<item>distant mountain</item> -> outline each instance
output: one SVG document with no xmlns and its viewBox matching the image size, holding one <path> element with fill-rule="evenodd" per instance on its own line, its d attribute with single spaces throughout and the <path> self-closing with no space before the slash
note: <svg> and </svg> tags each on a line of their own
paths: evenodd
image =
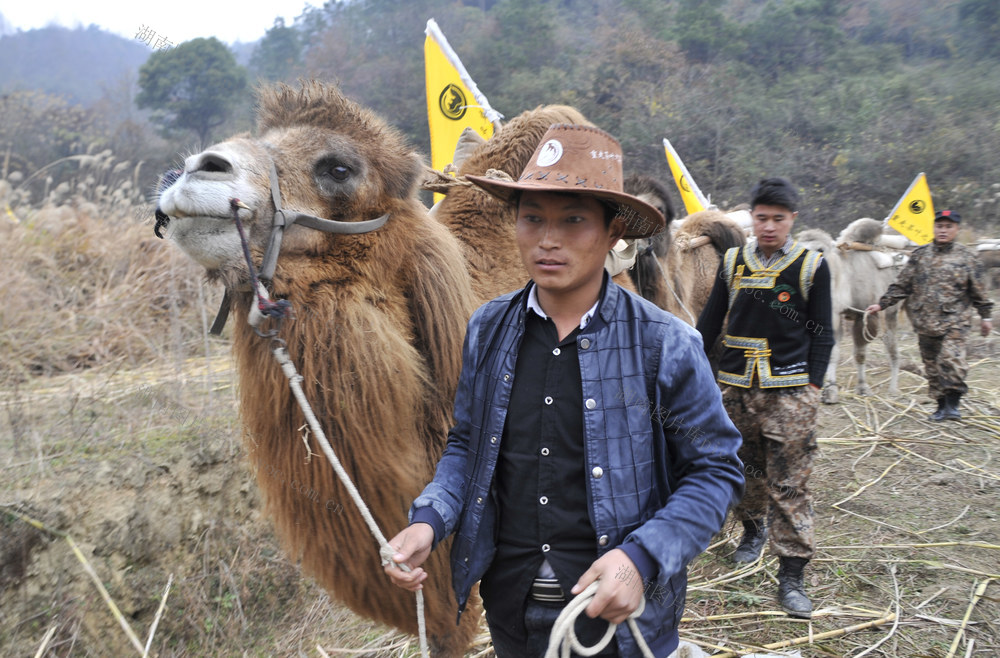
<svg viewBox="0 0 1000 658">
<path fill-rule="evenodd" d="M 67 97 L 71 102 L 89 104 L 101 98 L 102 86 L 110 86 L 128 72 L 137 78 L 137 71 L 153 51 L 147 44 L 103 31 L 94 24 L 86 28 L 71 29 L 59 27 L 47 27 L 0 36 L 0 93 L 32 89 Z"/>
</svg>

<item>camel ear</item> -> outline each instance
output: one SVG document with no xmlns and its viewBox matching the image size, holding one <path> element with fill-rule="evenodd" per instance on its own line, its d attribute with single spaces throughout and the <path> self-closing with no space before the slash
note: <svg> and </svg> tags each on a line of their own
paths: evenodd
<svg viewBox="0 0 1000 658">
<path fill-rule="evenodd" d="M 399 166 L 394 170 L 390 169 L 387 173 L 386 181 L 387 193 L 395 198 L 404 199 L 409 197 L 413 192 L 419 177 L 423 171 L 424 165 L 420 156 L 414 152 L 409 152 L 406 157 L 399 162 Z"/>
</svg>

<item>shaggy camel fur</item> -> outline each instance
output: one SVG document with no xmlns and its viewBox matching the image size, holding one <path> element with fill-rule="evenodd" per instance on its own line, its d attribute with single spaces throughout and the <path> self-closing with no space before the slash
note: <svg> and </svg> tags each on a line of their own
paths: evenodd
<svg viewBox="0 0 1000 658">
<path fill-rule="evenodd" d="M 210 278 L 223 282 L 233 297 L 233 348 L 240 378 L 240 404 L 248 455 L 278 533 L 289 553 L 335 597 L 359 614 L 414 634 L 417 630 L 413 595 L 392 585 L 381 569 L 377 545 L 324 456 L 312 438 L 308 450 L 299 429 L 305 422 L 266 341 L 256 336 L 245 320 L 252 301 L 228 199 L 237 197 L 253 210 L 245 213 L 253 257 L 260 262 L 273 214 L 268 181 L 269 160 L 276 164 L 284 207 L 330 219 L 357 222 L 390 213 L 385 227 L 362 235 L 334 235 L 294 225 L 286 233 L 271 290 L 272 297 L 290 300 L 296 317 L 282 323 L 280 335 L 304 379 L 304 389 L 330 441 L 384 532 L 390 535 L 406 524 L 408 507 L 431 477 L 449 431 L 466 321 L 476 305 L 460 245 L 453 235 L 429 217 L 415 190 L 422 162 L 395 129 L 330 86 L 308 82 L 300 90 L 281 85 L 260 92 L 257 137 L 239 135 L 186 159 L 184 174 L 160 196 L 160 209 L 170 217 L 169 237 L 207 269 Z M 457 608 L 450 582 L 449 545 L 441 545 L 425 564 L 430 577 L 424 586 L 428 632 L 435 656 L 462 656 L 480 622 L 479 602 L 472 602 L 456 627 Z"/>
<path fill-rule="evenodd" d="M 719 210 L 705 210 L 688 216 L 676 233 L 669 230 L 670 213 L 667 229 L 650 239 L 651 249 L 642 248 L 636 266 L 631 273 L 637 288 L 644 297 L 694 326 L 710 294 L 721 258 L 727 249 L 745 244 L 745 236 L 739 226 Z M 669 199 L 663 186 L 653 179 L 643 176 L 630 176 L 625 183 L 625 191 L 636 195 L 657 207 L 670 208 Z"/>
<path fill-rule="evenodd" d="M 851 319 L 854 348 L 854 358 L 857 368 L 857 395 L 869 395 L 871 391 L 866 379 L 866 354 L 868 342 L 866 336 L 881 334 L 889 357 L 890 367 L 889 394 L 898 394 L 899 362 L 896 329 L 898 322 L 898 307 L 894 306 L 880 313 L 878 317 L 864 316 L 863 309 L 876 302 L 898 275 L 900 267 L 881 268 L 873 251 L 843 250 L 836 247 L 833 238 L 822 229 L 805 229 L 796 237 L 803 246 L 823 253 L 830 269 L 835 338 L 821 399 L 826 404 L 837 403 L 839 396 L 836 373 L 839 360 L 839 345 L 844 329 L 844 320 Z M 866 217 L 853 222 L 844 229 L 836 241 L 837 245 L 855 242 L 874 246 L 882 232 L 882 223 Z M 880 318 L 886 323 L 884 329 L 880 328 Z"/>
<path fill-rule="evenodd" d="M 434 217 L 456 235 L 461 243 L 475 295 L 481 303 L 523 287 L 529 278 L 521 262 L 515 236 L 516 210 L 473 185 L 452 184 L 440 188 L 431 185 L 425 186 L 447 194 L 434 211 Z M 579 111 L 569 106 L 551 105 L 524 112 L 506 124 L 489 140 L 482 143 L 459 163 L 458 176 L 485 175 L 488 169 L 503 171 L 514 178 L 520 175 L 547 129 L 553 124 L 562 123 L 592 125 Z M 613 277 L 615 282 L 631 291 L 637 291 L 626 272 Z"/>
</svg>

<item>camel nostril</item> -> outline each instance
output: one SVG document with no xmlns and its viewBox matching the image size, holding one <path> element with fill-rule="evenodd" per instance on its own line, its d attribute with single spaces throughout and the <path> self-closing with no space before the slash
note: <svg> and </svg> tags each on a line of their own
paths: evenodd
<svg viewBox="0 0 1000 658">
<path fill-rule="evenodd" d="M 203 155 L 193 171 L 200 172 L 232 173 L 233 168 L 231 163 L 224 158 L 216 154 L 208 154 Z"/>
</svg>

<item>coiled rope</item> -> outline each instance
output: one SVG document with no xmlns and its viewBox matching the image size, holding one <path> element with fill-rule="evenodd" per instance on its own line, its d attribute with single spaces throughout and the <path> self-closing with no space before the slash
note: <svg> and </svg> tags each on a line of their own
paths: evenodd
<svg viewBox="0 0 1000 658">
<path fill-rule="evenodd" d="M 865 341 L 869 343 L 878 338 L 879 332 L 877 325 L 874 332 L 869 331 L 868 324 L 868 317 L 873 314 L 866 310 L 858 309 L 847 305 L 847 309 L 862 315 L 861 321 L 862 323 L 862 334 Z M 879 320 L 876 316 L 876 322 Z"/>
<path fill-rule="evenodd" d="M 593 599 L 599 585 L 596 580 L 574 598 L 562 611 L 553 626 L 545 658 L 570 658 L 571 651 L 583 656 L 593 656 L 603 650 L 611 641 L 619 624 L 609 622 L 609 626 L 603 637 L 594 645 L 589 647 L 582 644 L 577 637 L 574 628 L 575 621 Z M 653 654 L 643 638 L 635 620 L 643 613 L 645 606 L 645 599 L 641 599 L 638 608 L 629 615 L 627 623 L 644 658 L 654 658 Z"/>
</svg>

